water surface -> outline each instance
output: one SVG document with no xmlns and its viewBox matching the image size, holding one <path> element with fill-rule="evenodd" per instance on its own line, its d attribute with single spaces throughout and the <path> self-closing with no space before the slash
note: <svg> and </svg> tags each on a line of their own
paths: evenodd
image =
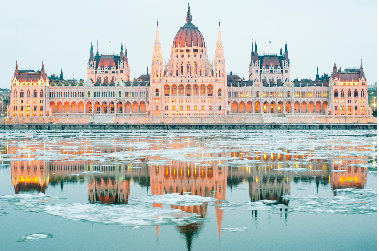
<svg viewBox="0 0 379 251">
<path fill-rule="evenodd" d="M 149 131 L 117 133 L 104 131 L 67 133 L 42 131 L 36 132 L 8 132 L 0 134 L 0 229 L 1 241 L 0 250 L 15 250 L 19 249 L 38 250 L 64 249 L 75 250 L 110 250 L 121 249 L 144 250 L 274 250 L 375 250 L 377 245 L 376 136 L 376 131 L 237 131 L 187 132 Z"/>
</svg>

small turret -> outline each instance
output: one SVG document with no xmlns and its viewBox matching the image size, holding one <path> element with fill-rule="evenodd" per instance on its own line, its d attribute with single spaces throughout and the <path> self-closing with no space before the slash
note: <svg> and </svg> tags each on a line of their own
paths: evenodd
<svg viewBox="0 0 379 251">
<path fill-rule="evenodd" d="M 63 71 L 61 67 L 61 71 L 59 79 L 62 80 L 63 80 Z"/>
</svg>

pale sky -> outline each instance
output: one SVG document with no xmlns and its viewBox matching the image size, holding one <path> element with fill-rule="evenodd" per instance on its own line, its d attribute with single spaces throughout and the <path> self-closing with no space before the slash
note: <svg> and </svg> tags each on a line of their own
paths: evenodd
<svg viewBox="0 0 379 251">
<path fill-rule="evenodd" d="M 164 61 L 168 60 L 172 42 L 179 28 L 185 24 L 188 1 L 134 1 L 118 0 L 96 1 L 73 0 L 57 1 L 27 0 L 25 1 L 2 1 L 0 20 L 0 88 L 9 88 L 14 72 L 16 59 L 20 69 L 40 69 L 43 59 L 47 75 L 58 74 L 63 69 L 65 79 L 86 79 L 86 65 L 89 58 L 91 40 L 96 51 L 96 41 L 99 40 L 99 53 L 119 53 L 121 41 L 128 50 L 128 56 L 131 72 L 131 80 L 146 72 L 147 65 L 150 71 L 157 19 L 159 23 L 160 37 Z M 220 20 L 226 63 L 226 70 L 247 79 L 250 60 L 252 39 L 257 41 L 258 53 L 278 53 L 287 40 L 291 70 L 291 80 L 298 78 L 315 78 L 317 65 L 320 73 L 331 73 L 334 62 L 340 67 L 359 67 L 362 58 L 364 71 L 369 84 L 375 83 L 377 76 L 377 4 L 375 0 L 355 1 L 348 0 L 338 1 L 323 0 L 311 1 L 298 0 L 294 1 L 272 0 L 268 1 L 230 1 L 224 0 L 212 1 L 190 0 L 192 23 L 201 31 L 208 49 L 208 59 L 213 61 L 217 37 L 219 20 Z"/>
</svg>

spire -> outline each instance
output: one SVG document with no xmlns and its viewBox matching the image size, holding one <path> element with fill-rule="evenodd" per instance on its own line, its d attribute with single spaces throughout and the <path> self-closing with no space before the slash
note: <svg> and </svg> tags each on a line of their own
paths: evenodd
<svg viewBox="0 0 379 251">
<path fill-rule="evenodd" d="M 192 16 L 190 12 L 190 6 L 188 2 L 188 8 L 186 20 L 187 22 L 191 22 L 192 20 Z"/>
<path fill-rule="evenodd" d="M 156 47 L 159 43 L 159 48 L 160 46 L 159 32 L 158 25 L 158 20 L 157 22 L 157 26 L 156 35 L 155 45 Z"/>
<path fill-rule="evenodd" d="M 220 22 L 219 20 L 219 28 L 218 35 L 218 39 L 217 43 L 221 43 L 222 46 L 221 35 Z"/>
<path fill-rule="evenodd" d="M 98 39 L 97 41 L 97 55 L 98 53 Z"/>
<path fill-rule="evenodd" d="M 44 64 L 42 60 L 42 69 L 40 70 L 44 70 Z"/>
<path fill-rule="evenodd" d="M 123 52 L 123 44 L 121 42 L 121 52 Z"/>
<path fill-rule="evenodd" d="M 61 67 L 60 80 L 63 80 L 63 71 Z"/>
<path fill-rule="evenodd" d="M 148 66 L 147 67 L 147 71 L 146 75 L 149 75 Z"/>
<path fill-rule="evenodd" d="M 255 42 L 255 51 L 257 54 L 257 48 L 256 39 Z"/>
<path fill-rule="evenodd" d="M 222 225 L 223 217 L 223 209 L 222 209 L 219 207 L 215 207 L 216 212 L 216 216 L 218 229 L 219 239 L 221 236 Z"/>
<path fill-rule="evenodd" d="M 287 45 L 287 41 L 285 44 L 285 52 L 288 52 Z"/>
<path fill-rule="evenodd" d="M 156 231 L 157 241 L 159 239 L 160 227 L 159 225 L 156 225 Z"/>
<path fill-rule="evenodd" d="M 16 59 L 16 70 L 18 70 L 18 64 Z"/>
<path fill-rule="evenodd" d="M 363 68 L 362 57 L 361 59 L 361 63 L 360 68 L 362 69 Z"/>
<path fill-rule="evenodd" d="M 92 41 L 91 42 L 91 47 L 90 52 L 92 53 L 93 52 L 93 48 Z"/>
</svg>

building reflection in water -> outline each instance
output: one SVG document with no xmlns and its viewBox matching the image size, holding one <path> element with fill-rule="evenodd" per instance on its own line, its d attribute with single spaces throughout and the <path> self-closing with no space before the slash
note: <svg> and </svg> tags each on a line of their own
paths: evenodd
<svg viewBox="0 0 379 251">
<path fill-rule="evenodd" d="M 63 191 L 64 183 L 88 182 L 88 198 L 90 203 L 127 204 L 130 193 L 130 187 L 132 180 L 147 188 L 151 188 L 151 195 L 160 195 L 172 193 L 199 195 L 207 197 L 215 197 L 218 201 L 214 204 L 219 204 L 226 199 L 226 188 L 248 183 L 250 201 L 273 200 L 278 204 L 288 205 L 289 201 L 281 197 L 290 194 L 291 182 L 315 183 L 318 192 L 320 184 L 324 186 L 331 186 L 336 196 L 335 189 L 346 188 L 364 189 L 367 179 L 367 167 L 359 167 L 363 163 L 367 163 L 367 156 L 336 156 L 332 163 L 324 158 L 314 159 L 310 149 L 305 155 L 297 155 L 283 149 L 278 153 L 250 152 L 233 152 L 188 154 L 187 158 L 195 161 L 171 161 L 163 165 L 152 165 L 148 162 L 159 157 L 142 157 L 138 160 L 133 160 L 127 163 L 117 163 L 112 159 L 99 161 L 95 160 L 65 160 L 49 161 L 35 160 L 27 145 L 21 149 L 16 146 L 6 149 L 2 152 L 19 153 L 11 157 L 16 160 L 11 162 L 12 183 L 16 193 L 27 191 L 35 191 L 44 193 L 47 187 L 60 185 Z M 74 155 L 120 152 L 126 151 L 125 147 L 96 146 L 82 142 L 83 148 L 74 151 L 59 149 L 61 154 Z M 178 231 L 184 236 L 187 242 L 187 248 L 191 249 L 193 239 L 200 233 L 204 224 L 200 222 L 177 227 Z M 171 206 L 172 208 L 199 215 L 199 218 L 206 218 L 208 207 L 208 202 L 200 205 L 184 206 Z M 215 205 L 215 212 L 218 227 L 217 231 L 220 238 L 223 218 L 223 210 Z M 172 143 L 171 149 L 184 148 L 188 146 L 186 142 Z M 248 165 L 229 163 L 236 160 L 250 160 Z M 57 150 L 47 148 L 42 144 L 32 146 L 37 150 Z M 289 172 L 286 168 L 305 168 L 300 172 Z M 355 148 L 353 152 L 366 151 L 366 147 Z M 252 211 L 253 217 L 257 219 L 258 211 Z M 162 207 L 162 204 L 155 203 L 152 207 Z M 332 150 L 350 150 L 345 148 L 333 148 Z M 152 150 L 161 149 L 156 143 Z M 158 238 L 160 229 L 156 225 Z M 212 161 L 205 161 L 208 157 Z M 128 151 L 135 150 L 129 147 Z"/>
</svg>

